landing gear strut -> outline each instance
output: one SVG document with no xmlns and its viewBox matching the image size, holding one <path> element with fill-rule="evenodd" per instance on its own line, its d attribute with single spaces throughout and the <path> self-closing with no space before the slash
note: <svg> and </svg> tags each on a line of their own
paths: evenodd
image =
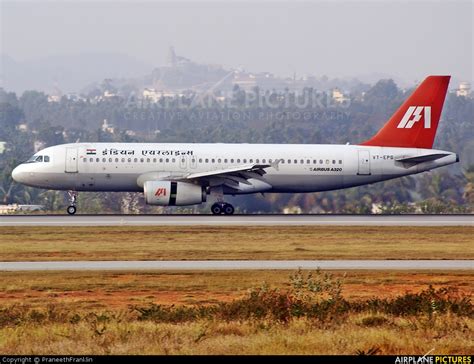
<svg viewBox="0 0 474 364">
<path fill-rule="evenodd" d="M 226 215 L 232 215 L 234 212 L 234 208 L 231 204 L 223 202 L 217 202 L 213 204 L 211 208 L 211 212 L 215 215 L 225 214 Z"/>
<path fill-rule="evenodd" d="M 75 191 L 68 191 L 69 204 L 70 204 L 67 208 L 67 212 L 69 215 L 73 215 L 75 214 L 77 209 L 76 210 L 77 192 Z"/>
</svg>

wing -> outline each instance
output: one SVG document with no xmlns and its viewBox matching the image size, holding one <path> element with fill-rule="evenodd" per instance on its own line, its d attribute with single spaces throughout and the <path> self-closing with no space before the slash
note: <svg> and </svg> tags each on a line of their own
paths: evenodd
<svg viewBox="0 0 474 364">
<path fill-rule="evenodd" d="M 267 172 L 264 170 L 271 167 L 278 168 L 278 161 L 277 163 L 267 164 L 245 164 L 230 168 L 194 173 L 190 174 L 179 180 L 197 181 L 201 184 L 209 185 L 213 187 L 222 185 L 222 186 L 235 192 L 262 192 L 271 189 L 272 187 L 263 177 Z"/>
</svg>

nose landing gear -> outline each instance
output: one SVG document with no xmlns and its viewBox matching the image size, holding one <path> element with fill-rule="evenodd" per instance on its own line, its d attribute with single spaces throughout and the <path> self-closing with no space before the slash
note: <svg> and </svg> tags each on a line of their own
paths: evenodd
<svg viewBox="0 0 474 364">
<path fill-rule="evenodd" d="M 69 203 L 70 204 L 67 208 L 67 213 L 70 215 L 74 215 L 76 212 L 77 192 L 75 191 L 68 191 L 68 195 Z"/>
<path fill-rule="evenodd" d="M 234 212 L 234 208 L 231 204 L 223 202 L 217 202 L 212 205 L 211 210 L 212 214 L 217 215 L 223 214 L 228 215 L 232 215 Z"/>
</svg>

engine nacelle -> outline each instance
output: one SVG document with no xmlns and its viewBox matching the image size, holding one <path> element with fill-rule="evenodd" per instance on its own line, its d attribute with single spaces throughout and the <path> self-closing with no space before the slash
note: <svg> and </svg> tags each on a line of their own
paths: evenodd
<svg viewBox="0 0 474 364">
<path fill-rule="evenodd" d="M 146 203 L 151 205 L 168 206 L 178 206 L 198 204 L 206 201 L 206 190 L 201 186 L 185 182 L 163 181 L 146 181 L 143 186 L 145 199 Z"/>
</svg>

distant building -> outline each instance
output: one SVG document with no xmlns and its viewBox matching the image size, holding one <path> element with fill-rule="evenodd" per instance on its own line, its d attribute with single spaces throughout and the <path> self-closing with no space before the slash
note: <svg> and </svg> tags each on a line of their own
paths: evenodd
<svg viewBox="0 0 474 364">
<path fill-rule="evenodd" d="M 257 86 L 257 79 L 255 75 L 253 74 L 244 72 L 236 71 L 234 74 L 233 81 L 231 82 L 235 85 L 238 85 L 241 89 L 249 91 L 253 89 L 253 88 Z"/>
<path fill-rule="evenodd" d="M 332 90 L 332 100 L 337 103 L 339 103 L 341 104 L 346 102 L 350 100 L 349 99 L 340 89 L 336 88 Z"/>
<path fill-rule="evenodd" d="M 103 94 L 103 98 L 111 98 L 119 96 L 117 94 L 117 93 L 107 90 L 105 90 Z"/>
<path fill-rule="evenodd" d="M 48 95 L 47 101 L 50 103 L 55 102 L 55 103 L 60 102 L 61 98 L 61 96 L 57 95 Z"/>
<path fill-rule="evenodd" d="M 24 132 L 28 131 L 28 129 L 29 129 L 27 124 L 25 123 L 23 123 L 16 126 L 17 130 Z"/>
<path fill-rule="evenodd" d="M 34 150 L 35 153 L 43 149 L 44 148 L 46 144 L 43 141 L 35 140 L 33 144 Z"/>
<path fill-rule="evenodd" d="M 3 154 L 6 148 L 6 146 L 7 142 L 5 141 L 0 141 L 0 154 Z"/>
<path fill-rule="evenodd" d="M 104 132 L 113 134 L 115 130 L 113 126 L 112 125 L 108 123 L 107 119 L 104 119 L 103 122 L 102 127 L 102 131 Z"/>
<path fill-rule="evenodd" d="M 0 215 L 11 214 L 16 212 L 25 211 L 31 212 L 34 211 L 39 211 L 45 208 L 44 207 L 43 205 L 24 205 L 14 204 L 10 204 L 8 205 L 0 205 Z"/>
<path fill-rule="evenodd" d="M 147 100 L 147 101 L 155 103 L 158 102 L 161 97 L 161 93 L 156 90 L 157 89 L 151 88 L 145 88 L 142 93 L 143 99 Z"/>
<path fill-rule="evenodd" d="M 459 84 L 459 88 L 456 90 L 456 94 L 457 96 L 470 97 L 471 91 L 471 87 L 470 83 L 466 82 L 462 82 Z"/>
</svg>

